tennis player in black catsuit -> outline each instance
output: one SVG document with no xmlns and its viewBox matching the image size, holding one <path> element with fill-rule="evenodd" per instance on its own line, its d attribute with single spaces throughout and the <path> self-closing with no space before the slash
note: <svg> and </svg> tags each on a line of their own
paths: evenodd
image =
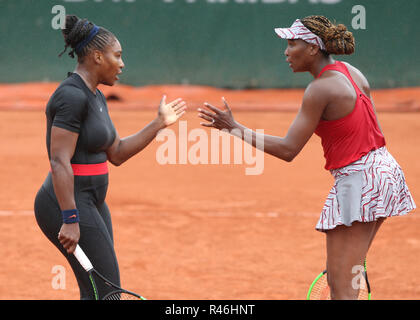
<svg viewBox="0 0 420 320">
<path fill-rule="evenodd" d="M 72 254 L 78 242 L 98 271 L 115 284 L 120 285 L 119 269 L 114 249 L 111 216 L 105 201 L 108 184 L 108 161 L 117 167 L 145 148 L 155 137 L 158 131 L 174 123 L 185 113 L 186 103 L 179 99 L 167 104 L 165 95 L 160 104 L 157 117 L 144 128 L 132 136 L 120 139 L 109 116 L 105 96 L 96 88 L 100 84 L 112 86 L 118 79 L 118 75 L 124 67 L 121 45 L 117 39 L 111 32 L 84 19 L 80 19 L 75 16 L 67 16 L 63 33 L 66 45 L 63 53 L 70 47 L 70 56 L 78 55 L 77 69 L 63 81 L 50 98 L 46 110 L 47 125 L 46 142 L 51 170 L 36 196 L 34 209 L 37 222 L 44 234 L 63 254 L 69 262 L 75 274 L 80 290 L 80 299 L 94 299 L 94 293 L 87 275 Z M 107 294 L 107 289 L 98 287 L 98 292 L 102 295 Z"/>
</svg>

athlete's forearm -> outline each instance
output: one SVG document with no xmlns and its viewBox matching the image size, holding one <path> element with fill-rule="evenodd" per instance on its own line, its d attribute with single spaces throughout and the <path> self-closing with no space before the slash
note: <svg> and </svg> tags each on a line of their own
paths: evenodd
<svg viewBox="0 0 420 320">
<path fill-rule="evenodd" d="M 74 194 L 74 178 L 73 171 L 71 166 L 70 161 L 66 161 L 59 158 L 55 158 L 50 161 L 52 177 L 53 185 L 56 196 L 60 207 L 62 211 L 67 210 L 76 209 Z"/>
<path fill-rule="evenodd" d="M 118 144 L 115 150 L 111 156 L 111 162 L 116 165 L 120 165 L 141 151 L 151 143 L 154 139 L 159 131 L 165 127 L 164 123 L 158 118 L 156 118 L 145 127 L 141 130 L 135 134 L 121 139 Z"/>
<path fill-rule="evenodd" d="M 230 132 L 231 134 L 240 138 L 254 147 L 264 152 L 274 156 L 285 161 L 289 162 L 293 160 L 296 155 L 290 147 L 289 147 L 286 139 L 282 137 L 274 136 L 256 132 L 246 127 L 241 124 L 236 122 L 235 126 Z"/>
</svg>

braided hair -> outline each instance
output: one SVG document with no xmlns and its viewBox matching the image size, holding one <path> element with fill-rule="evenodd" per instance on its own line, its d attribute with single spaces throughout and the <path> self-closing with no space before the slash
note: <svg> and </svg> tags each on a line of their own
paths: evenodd
<svg viewBox="0 0 420 320">
<path fill-rule="evenodd" d="M 326 50 L 322 52 L 326 55 L 332 54 L 339 55 L 349 55 L 355 52 L 355 40 L 352 32 L 348 31 L 345 25 L 341 24 L 335 25 L 328 19 L 323 16 L 312 15 L 301 19 L 302 24 L 313 33 L 321 38 L 325 45 Z"/>
<path fill-rule="evenodd" d="M 78 57 L 79 62 L 83 62 L 83 58 L 87 55 L 90 50 L 94 49 L 102 51 L 104 50 L 106 46 L 112 44 L 116 39 L 115 35 L 101 26 L 96 34 L 86 45 L 79 48 L 81 43 L 87 39 L 95 27 L 94 24 L 86 19 L 80 19 L 74 15 L 66 15 L 66 25 L 62 32 L 65 42 L 65 46 L 64 51 L 59 54 L 60 58 L 67 50 L 69 46 L 72 50 L 68 53 L 71 58 L 75 58 L 75 53 Z"/>
</svg>

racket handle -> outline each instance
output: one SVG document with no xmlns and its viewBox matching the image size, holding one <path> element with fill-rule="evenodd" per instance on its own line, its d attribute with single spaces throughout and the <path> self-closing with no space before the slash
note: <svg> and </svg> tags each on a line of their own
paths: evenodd
<svg viewBox="0 0 420 320">
<path fill-rule="evenodd" d="M 88 258 L 78 244 L 74 252 L 74 255 L 85 270 L 88 272 L 93 269 L 93 266 Z"/>
</svg>

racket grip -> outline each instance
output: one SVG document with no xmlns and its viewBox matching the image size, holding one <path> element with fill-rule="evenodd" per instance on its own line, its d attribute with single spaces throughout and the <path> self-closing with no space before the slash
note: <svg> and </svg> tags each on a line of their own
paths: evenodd
<svg viewBox="0 0 420 320">
<path fill-rule="evenodd" d="M 88 258 L 78 244 L 74 252 L 74 255 L 82 266 L 87 272 L 93 269 L 93 266 Z"/>
</svg>

